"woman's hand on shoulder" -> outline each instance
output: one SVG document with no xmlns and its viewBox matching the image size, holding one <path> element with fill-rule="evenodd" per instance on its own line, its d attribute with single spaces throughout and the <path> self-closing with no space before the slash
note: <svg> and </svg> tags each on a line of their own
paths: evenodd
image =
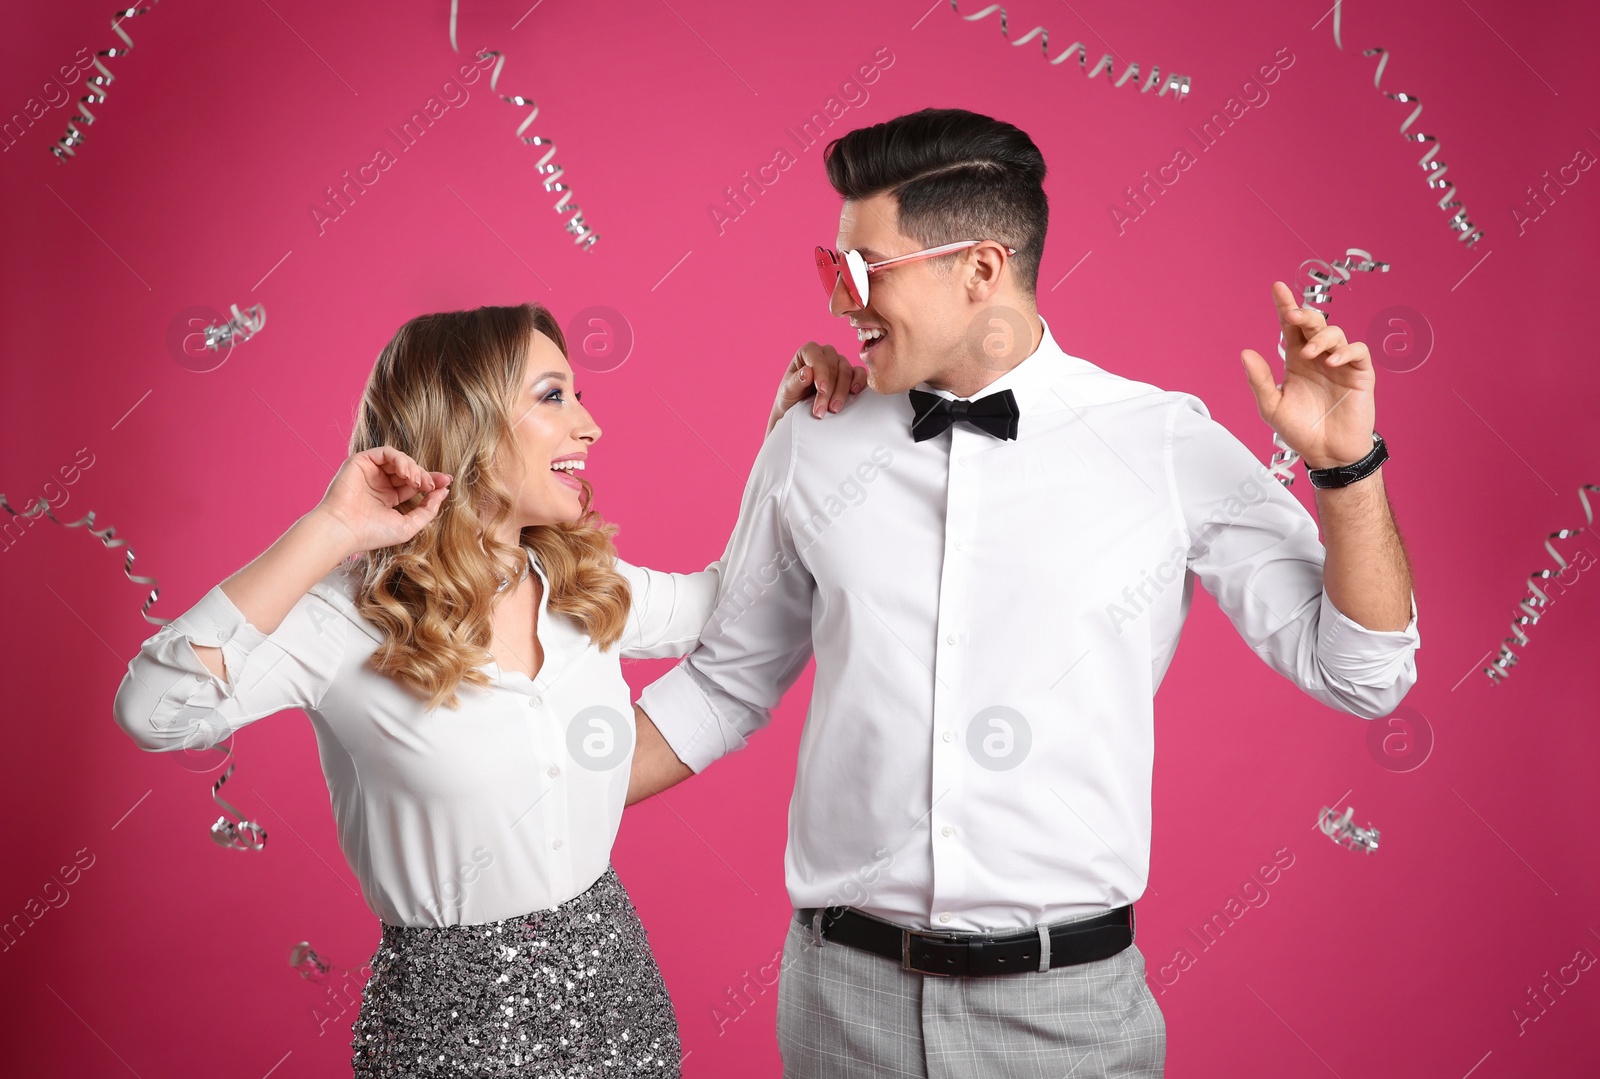
<svg viewBox="0 0 1600 1079">
<path fill-rule="evenodd" d="M 864 390 L 869 382 L 866 367 L 856 366 L 834 348 L 809 341 L 798 350 L 785 371 L 767 427 L 767 434 L 792 406 L 810 398 L 813 417 L 821 418 L 828 412 L 839 412 L 849 397 Z"/>
<path fill-rule="evenodd" d="M 450 474 L 426 471 L 413 458 L 389 446 L 381 446 L 352 455 L 340 467 L 315 511 L 342 526 L 351 536 L 351 554 L 384 548 L 410 540 L 433 521 L 449 492 Z M 425 500 L 405 513 L 395 508 L 422 493 Z"/>
</svg>

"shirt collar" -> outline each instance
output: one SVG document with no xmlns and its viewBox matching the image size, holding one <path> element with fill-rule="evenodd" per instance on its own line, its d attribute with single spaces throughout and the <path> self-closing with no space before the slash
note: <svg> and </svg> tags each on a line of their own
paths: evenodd
<svg viewBox="0 0 1600 1079">
<path fill-rule="evenodd" d="M 531 545 L 523 543 L 529 564 L 541 583 L 541 594 L 537 613 L 536 630 L 543 654 L 543 661 L 533 684 L 547 686 L 557 680 L 590 643 L 589 635 L 576 620 L 550 609 L 550 583 L 546 572 Z"/>
<path fill-rule="evenodd" d="M 1046 320 L 1040 315 L 1042 331 L 1041 341 L 1033 353 L 977 392 L 970 400 L 976 400 L 1010 388 L 1015 397 L 1020 415 L 1027 416 L 1031 409 L 1049 390 L 1053 382 L 1065 372 L 1066 363 L 1070 358 L 1056 343 Z M 957 399 L 954 393 L 923 382 L 915 388 L 953 400 Z"/>
</svg>

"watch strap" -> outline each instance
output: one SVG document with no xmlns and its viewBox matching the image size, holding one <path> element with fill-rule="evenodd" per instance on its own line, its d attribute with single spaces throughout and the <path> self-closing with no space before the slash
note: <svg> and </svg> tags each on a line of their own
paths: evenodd
<svg viewBox="0 0 1600 1079">
<path fill-rule="evenodd" d="M 1373 431 L 1373 449 L 1360 460 L 1347 465 L 1318 469 L 1307 469 L 1307 476 L 1314 487 L 1321 489 L 1340 488 L 1361 480 L 1379 468 L 1388 458 L 1387 446 L 1381 435 Z"/>
</svg>

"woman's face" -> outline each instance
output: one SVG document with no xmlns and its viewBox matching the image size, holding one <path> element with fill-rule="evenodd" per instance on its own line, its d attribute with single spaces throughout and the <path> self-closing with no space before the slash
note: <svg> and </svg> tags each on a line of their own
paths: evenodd
<svg viewBox="0 0 1600 1079">
<path fill-rule="evenodd" d="M 588 449 L 602 433 L 576 395 L 572 369 L 554 340 L 534 330 L 513 417 L 515 443 L 522 459 L 509 463 L 503 473 L 508 488 L 513 492 L 517 528 L 576 521 L 581 514 L 581 487 L 576 476 L 581 475 Z M 555 467 L 565 461 L 569 467 Z"/>
</svg>

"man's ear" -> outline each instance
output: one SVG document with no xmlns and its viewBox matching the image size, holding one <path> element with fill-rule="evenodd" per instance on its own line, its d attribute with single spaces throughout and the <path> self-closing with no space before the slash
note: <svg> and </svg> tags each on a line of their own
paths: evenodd
<svg viewBox="0 0 1600 1079">
<path fill-rule="evenodd" d="M 968 255 L 969 265 L 967 283 L 970 298 L 976 301 L 987 301 L 995 295 L 999 288 L 1005 260 L 1002 250 L 991 244 L 984 244 L 969 250 Z"/>
</svg>

